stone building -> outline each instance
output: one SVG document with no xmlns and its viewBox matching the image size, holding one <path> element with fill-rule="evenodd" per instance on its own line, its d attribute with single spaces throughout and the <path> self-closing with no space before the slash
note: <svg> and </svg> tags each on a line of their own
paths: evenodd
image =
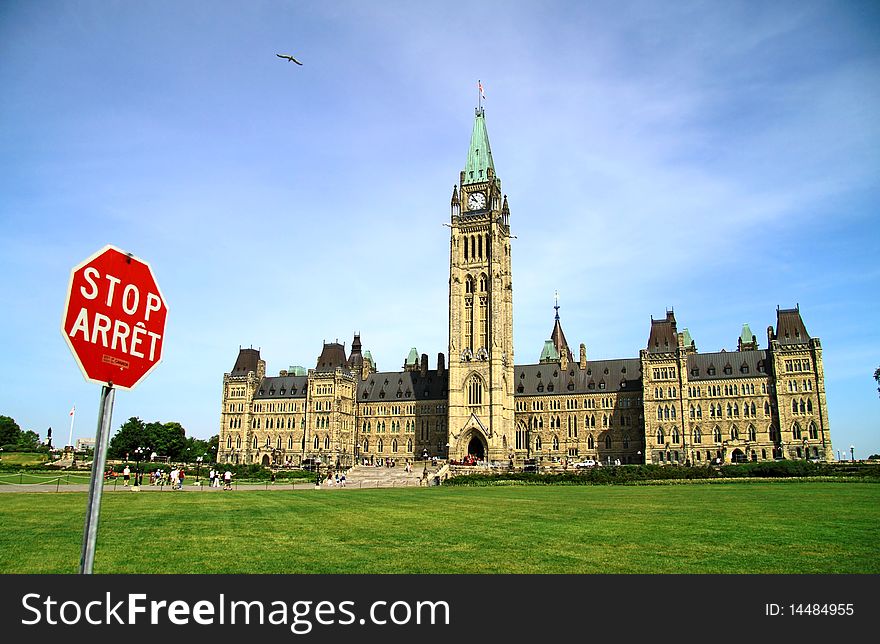
<svg viewBox="0 0 880 644">
<path fill-rule="evenodd" d="M 605 463 L 696 464 L 806 458 L 832 461 L 820 340 L 809 335 L 798 309 L 777 309 L 776 326 L 767 328 L 767 347 L 762 349 L 746 323 L 733 350 L 700 354 L 687 328 L 679 332 L 673 311 L 658 320 L 651 319 L 647 343 L 637 357 L 589 361 L 582 343 L 576 360 L 562 330 L 558 303 L 552 330 L 534 365 L 514 363 L 510 209 L 495 169 L 482 108 L 477 110 L 465 167 L 451 196 L 449 282 L 449 365 L 441 352 L 432 370 L 427 356 L 411 348 L 400 370 L 381 372 L 356 333 L 349 352 L 340 342 L 325 343 L 313 368 L 291 367 L 270 377 L 258 349 L 241 349 L 232 370 L 224 375 L 218 461 L 295 466 L 315 461 L 344 466 L 366 459 L 417 459 L 426 456 L 520 466 L 527 462 L 564 465 L 588 458 Z"/>
</svg>

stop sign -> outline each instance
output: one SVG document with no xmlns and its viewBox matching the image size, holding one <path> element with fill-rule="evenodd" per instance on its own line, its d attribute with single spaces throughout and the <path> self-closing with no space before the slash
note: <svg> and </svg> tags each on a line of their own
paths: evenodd
<svg viewBox="0 0 880 644">
<path fill-rule="evenodd" d="M 62 323 L 62 332 L 86 380 L 131 390 L 160 362 L 162 352 L 167 308 L 149 264 L 109 244 L 72 270 Z"/>
</svg>

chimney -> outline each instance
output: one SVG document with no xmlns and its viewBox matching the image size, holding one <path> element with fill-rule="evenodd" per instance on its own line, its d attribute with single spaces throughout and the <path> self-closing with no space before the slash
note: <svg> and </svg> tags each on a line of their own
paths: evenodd
<svg viewBox="0 0 880 644">
<path fill-rule="evenodd" d="M 285 377 L 288 375 L 288 371 L 283 369 L 279 371 L 279 376 L 281 377 Z"/>
<path fill-rule="evenodd" d="M 445 356 L 443 352 L 438 353 L 437 366 L 438 377 L 442 378 L 445 374 Z"/>
<path fill-rule="evenodd" d="M 421 378 L 426 378 L 428 370 L 428 354 L 421 354 L 421 365 L 420 372 Z"/>
<path fill-rule="evenodd" d="M 566 371 L 568 368 L 568 350 L 564 347 L 560 354 L 560 366 L 563 371 Z"/>
<path fill-rule="evenodd" d="M 266 364 L 265 360 L 259 359 L 257 363 L 257 378 L 261 380 L 265 377 L 266 371 Z"/>
<path fill-rule="evenodd" d="M 587 357 L 585 344 L 581 342 L 580 347 L 580 357 L 579 366 L 581 370 L 586 369 L 587 364 Z"/>
</svg>

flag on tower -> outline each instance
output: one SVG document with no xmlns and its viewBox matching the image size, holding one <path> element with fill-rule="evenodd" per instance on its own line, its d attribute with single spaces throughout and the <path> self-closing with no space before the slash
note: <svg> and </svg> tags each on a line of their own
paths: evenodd
<svg viewBox="0 0 880 644">
<path fill-rule="evenodd" d="M 75 405 L 74 405 L 69 413 L 69 416 L 73 416 L 75 413 Z"/>
<path fill-rule="evenodd" d="M 483 87 L 480 80 L 478 80 L 478 87 L 481 98 L 484 100 L 486 99 L 484 92 Z"/>
</svg>

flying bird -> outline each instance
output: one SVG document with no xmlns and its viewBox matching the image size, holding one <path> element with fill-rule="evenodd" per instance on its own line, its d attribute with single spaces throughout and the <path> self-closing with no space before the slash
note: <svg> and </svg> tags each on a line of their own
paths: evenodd
<svg viewBox="0 0 880 644">
<path fill-rule="evenodd" d="M 286 59 L 299 65 L 303 65 L 303 64 L 292 56 L 287 54 L 280 54 L 276 53 L 276 56 L 283 59 Z"/>
</svg>

